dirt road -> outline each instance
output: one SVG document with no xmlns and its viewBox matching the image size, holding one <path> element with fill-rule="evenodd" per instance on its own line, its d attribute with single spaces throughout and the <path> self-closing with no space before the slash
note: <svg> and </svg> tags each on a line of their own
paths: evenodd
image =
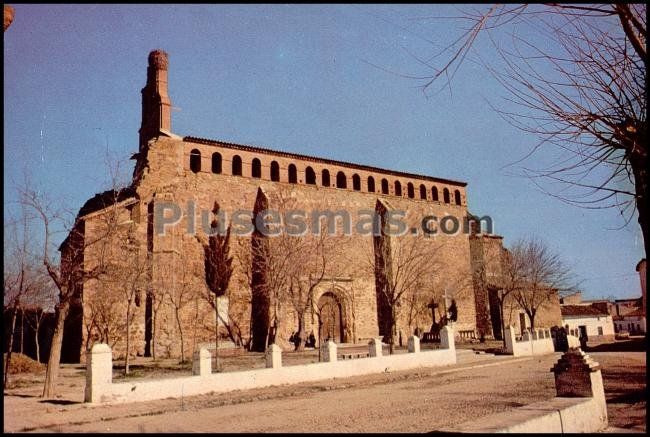
<svg viewBox="0 0 650 437">
<path fill-rule="evenodd" d="M 264 432 L 419 432 L 436 430 L 493 413 L 553 397 L 555 393 L 553 375 L 548 371 L 559 355 L 554 354 L 542 357 L 481 363 L 467 364 L 458 369 L 423 369 L 293 386 L 288 386 L 217 395 L 209 395 L 136 404 L 92 407 L 77 403 L 45 404 L 50 413 L 26 417 L 19 411 L 32 399 L 5 397 L 5 431 L 124 432 Z M 602 363 L 611 425 L 624 428 L 645 429 L 645 353 L 593 353 L 594 358 Z"/>
</svg>

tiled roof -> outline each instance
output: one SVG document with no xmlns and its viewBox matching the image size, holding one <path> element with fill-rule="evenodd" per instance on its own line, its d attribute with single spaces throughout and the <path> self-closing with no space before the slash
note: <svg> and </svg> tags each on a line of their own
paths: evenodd
<svg viewBox="0 0 650 437">
<path fill-rule="evenodd" d="M 562 316 L 607 316 L 607 314 L 594 307 L 590 305 L 561 305 L 561 312 Z"/>
<path fill-rule="evenodd" d="M 268 154 L 290 158 L 298 159 L 327 164 L 337 165 L 367 171 L 383 173 L 403 177 L 413 178 L 435 182 L 451 184 L 464 187 L 468 184 L 464 182 L 422 175 L 385 169 L 365 165 L 346 162 L 312 156 L 274 150 L 255 146 L 245 145 L 194 137 L 190 136 L 184 136 L 183 141 L 223 147 L 238 150 Z"/>
</svg>

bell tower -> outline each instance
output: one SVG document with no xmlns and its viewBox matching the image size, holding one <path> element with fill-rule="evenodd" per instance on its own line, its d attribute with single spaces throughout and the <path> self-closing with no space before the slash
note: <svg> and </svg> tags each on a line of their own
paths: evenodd
<svg viewBox="0 0 650 437">
<path fill-rule="evenodd" d="M 148 57 L 147 80 L 145 87 L 141 90 L 142 96 L 142 119 L 139 134 L 140 138 L 139 147 L 141 153 L 146 146 L 148 141 L 157 136 L 162 129 L 171 132 L 171 102 L 168 95 L 168 57 L 167 53 L 161 50 L 155 50 L 150 52 Z"/>
</svg>

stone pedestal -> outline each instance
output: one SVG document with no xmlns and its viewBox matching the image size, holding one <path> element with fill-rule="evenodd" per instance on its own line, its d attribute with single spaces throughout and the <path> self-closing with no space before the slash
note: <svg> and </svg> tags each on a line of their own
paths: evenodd
<svg viewBox="0 0 650 437">
<path fill-rule="evenodd" d="M 454 331 L 450 326 L 444 326 L 440 331 L 441 348 L 446 349 L 451 349 L 455 350 Z"/>
<path fill-rule="evenodd" d="M 516 339 L 514 329 L 512 326 L 507 326 L 505 329 L 504 337 L 505 341 L 505 347 L 507 352 L 511 354 L 515 353 L 514 352 L 514 345 L 516 341 Z"/>
<path fill-rule="evenodd" d="M 419 353 L 420 351 L 420 341 L 419 337 L 413 335 L 408 338 L 408 352 L 411 353 Z"/>
<path fill-rule="evenodd" d="M 266 351 L 266 368 L 278 368 L 282 367 L 282 350 L 276 343 L 269 345 Z"/>
<path fill-rule="evenodd" d="M 322 361 L 327 362 L 333 362 L 337 361 L 337 345 L 331 340 L 329 340 L 321 346 L 321 353 Z"/>
<path fill-rule="evenodd" d="M 381 357 L 382 355 L 382 339 L 381 337 L 377 337 L 370 340 L 368 344 L 369 348 L 369 356 L 372 357 Z"/>
<path fill-rule="evenodd" d="M 193 375 L 206 376 L 211 374 L 211 354 L 207 348 L 200 348 L 200 350 L 194 352 L 193 357 L 193 362 L 192 371 Z"/>
<path fill-rule="evenodd" d="M 101 399 L 102 388 L 112 384 L 112 354 L 111 349 L 107 344 L 99 343 L 93 346 L 90 352 L 87 353 L 86 366 L 86 383 L 84 397 L 84 402 L 97 402 Z"/>
<path fill-rule="evenodd" d="M 600 416 L 599 420 L 603 421 L 606 428 L 607 424 L 607 413 L 603 382 L 599 363 L 595 362 L 591 357 L 578 348 L 570 348 L 551 369 L 555 376 L 555 382 L 557 397 L 581 397 L 592 398 L 598 403 L 599 407 Z"/>
</svg>

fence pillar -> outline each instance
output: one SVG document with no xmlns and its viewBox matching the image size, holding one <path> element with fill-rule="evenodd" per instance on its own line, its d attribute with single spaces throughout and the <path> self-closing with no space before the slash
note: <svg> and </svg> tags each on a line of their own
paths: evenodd
<svg viewBox="0 0 650 437">
<path fill-rule="evenodd" d="M 411 353 L 419 353 L 420 351 L 420 340 L 418 336 L 413 335 L 408 337 L 408 352 Z"/>
<path fill-rule="evenodd" d="M 326 341 L 321 347 L 321 351 L 322 361 L 327 362 L 333 362 L 337 361 L 337 345 L 331 340 Z"/>
<path fill-rule="evenodd" d="M 370 340 L 368 344 L 369 348 L 369 356 L 372 357 L 381 357 L 382 355 L 382 339 L 381 337 L 377 337 Z"/>
<path fill-rule="evenodd" d="M 266 368 L 278 368 L 282 367 L 282 350 L 277 344 L 273 343 L 273 344 L 269 345 L 266 351 Z"/>
<path fill-rule="evenodd" d="M 514 332 L 514 328 L 511 326 L 507 326 L 505 329 L 505 336 L 504 334 L 506 348 L 506 352 L 514 355 L 514 345 L 516 341 L 515 333 Z"/>
<path fill-rule="evenodd" d="M 96 343 L 86 355 L 86 384 L 84 394 L 84 401 L 92 403 L 99 402 L 103 394 L 107 392 L 112 382 L 112 354 L 111 349 L 107 344 L 101 343 Z"/>
<path fill-rule="evenodd" d="M 442 349 L 450 349 L 455 350 L 454 329 L 447 325 L 440 330 L 440 340 Z"/>
<path fill-rule="evenodd" d="M 555 382 L 557 397 L 592 397 L 598 403 L 600 416 L 598 419 L 603 422 L 603 428 L 607 427 L 608 418 L 602 376 L 599 363 L 595 362 L 591 357 L 578 348 L 570 348 L 551 369 L 555 376 Z"/>
<path fill-rule="evenodd" d="M 200 350 L 193 352 L 193 362 L 192 371 L 193 375 L 206 376 L 212 374 L 211 363 L 211 354 L 209 350 L 205 347 L 201 347 Z"/>
</svg>

